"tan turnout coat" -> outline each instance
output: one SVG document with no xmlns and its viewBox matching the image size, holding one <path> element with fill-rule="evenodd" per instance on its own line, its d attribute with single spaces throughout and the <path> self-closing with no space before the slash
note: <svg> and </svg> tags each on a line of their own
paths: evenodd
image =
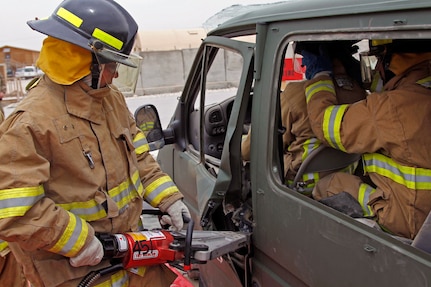
<svg viewBox="0 0 431 287">
<path fill-rule="evenodd" d="M 66 86 L 59 85 L 44 76 L 0 127 L 0 233 L 0 238 L 9 242 L 12 250 L 23 266 L 27 277 L 35 287 L 74 286 L 89 272 L 108 265 L 107 259 L 97 266 L 73 268 L 69 263 L 69 258 L 75 256 L 89 243 L 95 232 L 117 233 L 137 230 L 143 199 L 164 210 L 173 202 L 182 196 L 170 178 L 162 172 L 148 151 L 148 144 L 137 128 L 121 93 L 109 88 L 93 90 L 82 81 Z M 146 286 L 145 280 L 129 273 L 129 277 L 138 281 L 128 286 Z M 168 274 L 159 281 L 172 279 Z M 153 286 L 163 286 L 156 279 Z"/>
</svg>

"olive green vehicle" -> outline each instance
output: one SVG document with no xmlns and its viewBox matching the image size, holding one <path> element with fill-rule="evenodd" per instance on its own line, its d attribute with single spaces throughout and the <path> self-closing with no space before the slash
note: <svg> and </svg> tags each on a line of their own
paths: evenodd
<svg viewBox="0 0 431 287">
<path fill-rule="evenodd" d="M 292 45 L 299 41 L 349 41 L 358 45 L 363 55 L 367 52 L 369 40 L 431 38 L 431 0 L 334 0 L 330 1 L 312 0 L 292 0 L 274 4 L 236 17 L 213 29 L 203 41 L 193 64 L 177 107 L 168 126 L 157 132 L 164 137 L 159 143 L 158 161 L 164 171 L 170 174 L 182 192 L 195 222 L 195 229 L 210 230 L 227 230 L 250 234 L 250 243 L 199 266 L 199 286 L 217 287 L 248 286 L 258 287 L 263 286 L 350 286 L 431 286 L 431 254 L 413 245 L 411 241 L 385 233 L 318 202 L 298 192 L 297 185 L 285 185 L 282 157 L 279 95 L 289 78 L 295 79 L 295 69 L 285 65 L 298 61 L 292 53 Z M 302 167 L 300 172 L 339 169 L 358 159 L 360 155 L 349 155 L 325 148 Z M 251 161 L 245 162 L 241 157 L 241 141 L 251 123 L 253 127 L 251 142 Z M 226 89 L 223 97 L 213 93 L 223 78 L 232 86 Z M 365 68 L 364 82 L 370 79 Z M 155 141 L 154 135 L 149 136 L 150 141 Z"/>
</svg>

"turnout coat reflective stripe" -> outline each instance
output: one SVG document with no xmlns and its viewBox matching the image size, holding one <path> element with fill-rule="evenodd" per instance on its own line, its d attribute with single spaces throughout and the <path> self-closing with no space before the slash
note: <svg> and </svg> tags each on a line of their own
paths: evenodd
<svg viewBox="0 0 431 287">
<path fill-rule="evenodd" d="M 96 231 L 114 233 L 137 230 L 143 199 L 162 209 L 182 196 L 170 178 L 162 172 L 148 151 L 147 143 L 137 127 L 121 93 L 109 87 L 93 90 L 82 81 L 66 86 L 55 84 L 45 75 L 0 127 L 0 177 L 5 180 L 0 181 L 0 238 L 9 242 L 19 261 L 25 263 L 26 274 L 35 286 L 57 286 L 64 282 L 84 276 L 92 269 L 97 269 L 106 263 L 93 267 L 72 268 L 67 258 L 75 256 L 88 243 Z"/>
<path fill-rule="evenodd" d="M 364 153 L 364 168 L 377 188 L 373 191 L 365 194 L 361 198 L 367 198 L 367 204 L 362 201 L 365 211 L 369 205 L 372 210 L 366 213 L 374 213 L 377 217 L 379 223 L 388 230 L 398 235 L 410 238 L 414 238 L 431 208 L 431 188 L 422 182 L 423 175 L 427 175 L 431 167 L 431 135 L 430 131 L 431 123 L 431 92 L 430 85 L 431 65 L 429 61 L 425 61 L 408 69 L 403 73 L 394 77 L 386 84 L 382 93 L 373 93 L 367 96 L 367 99 L 350 105 L 338 105 L 330 79 L 325 75 L 307 82 L 306 91 L 309 114 L 312 127 L 318 138 L 333 147 L 352 153 Z M 420 172 L 414 181 L 421 181 L 416 184 L 411 184 L 411 174 L 412 169 Z M 357 185 L 355 178 L 351 183 L 343 179 L 345 185 Z M 362 186 L 361 190 L 368 190 Z M 348 190 L 349 186 L 343 189 Z"/>
</svg>

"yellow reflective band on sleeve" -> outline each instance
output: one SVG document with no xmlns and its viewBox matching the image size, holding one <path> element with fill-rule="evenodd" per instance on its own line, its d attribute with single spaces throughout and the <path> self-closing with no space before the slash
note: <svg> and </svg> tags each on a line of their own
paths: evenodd
<svg viewBox="0 0 431 287">
<path fill-rule="evenodd" d="M 79 28 L 83 22 L 83 20 L 79 17 L 66 9 L 62 7 L 60 7 L 57 12 L 56 15 L 68 22 L 74 26 Z"/>
<path fill-rule="evenodd" d="M 133 140 L 133 144 L 135 148 L 135 153 L 138 155 L 142 154 L 150 150 L 150 148 L 147 140 L 143 132 L 138 132 L 134 138 Z"/>
<path fill-rule="evenodd" d="M 8 247 L 8 243 L 5 241 L 0 239 L 0 252 L 4 250 Z"/>
<path fill-rule="evenodd" d="M 339 150 L 346 151 L 346 150 L 341 141 L 341 124 L 343 117 L 348 105 L 334 105 L 329 107 L 325 109 L 324 117 L 322 126 L 324 135 L 324 137 L 330 146 Z"/>
<path fill-rule="evenodd" d="M 160 203 L 162 199 L 171 195 L 179 191 L 169 176 L 164 176 L 159 178 L 153 182 L 145 188 L 144 198 L 154 207 L 157 207 Z"/>
<path fill-rule="evenodd" d="M 390 179 L 397 183 L 402 185 L 410 189 L 417 190 L 431 190 L 431 170 L 429 169 L 414 167 L 406 166 L 399 164 L 392 159 L 384 155 L 377 153 L 372 154 L 365 154 L 361 157 L 363 157 L 364 167 L 364 171 L 370 173 L 375 173 Z"/>
<path fill-rule="evenodd" d="M 22 216 L 38 201 L 45 195 L 43 186 L 39 186 L 37 187 L 33 187 L 15 188 L 0 190 L 0 219 L 18 216 Z"/>
<path fill-rule="evenodd" d="M 127 273 L 125 270 L 121 270 L 117 272 L 110 276 L 110 278 L 106 281 L 94 286 L 95 287 L 129 287 L 129 282 Z"/>
<path fill-rule="evenodd" d="M 307 103 L 311 100 L 312 96 L 314 96 L 316 93 L 324 91 L 329 92 L 335 95 L 335 91 L 334 86 L 332 80 L 321 80 L 323 81 L 318 81 L 306 87 L 305 91 L 306 95 L 306 99 Z"/>
<path fill-rule="evenodd" d="M 369 217 L 374 215 L 374 214 L 371 208 L 368 204 L 370 195 L 376 191 L 376 189 L 375 189 L 370 186 L 366 184 L 361 184 L 359 190 L 358 197 L 358 201 L 360 204 L 362 208 L 364 215 Z"/>
<path fill-rule="evenodd" d="M 69 222 L 61 237 L 53 247 L 47 250 L 54 253 L 60 254 L 67 257 L 72 257 L 76 255 L 83 246 L 87 237 L 89 232 L 87 224 L 84 220 L 69 212 Z"/>
<path fill-rule="evenodd" d="M 102 30 L 98 28 L 95 28 L 92 34 L 93 37 L 100 40 L 105 43 L 117 49 L 117 50 L 121 50 L 123 43 L 122 41 L 109 34 Z"/>
</svg>

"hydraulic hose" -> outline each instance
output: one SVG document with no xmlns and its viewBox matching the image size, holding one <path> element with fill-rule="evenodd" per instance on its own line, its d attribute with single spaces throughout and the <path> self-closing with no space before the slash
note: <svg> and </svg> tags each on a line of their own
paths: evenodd
<svg viewBox="0 0 431 287">
<path fill-rule="evenodd" d="M 114 265 L 101 269 L 94 271 L 91 272 L 84 277 L 78 285 L 77 287 L 90 287 L 97 280 L 103 276 L 120 270 L 123 269 L 123 265 L 121 263 Z"/>
</svg>

